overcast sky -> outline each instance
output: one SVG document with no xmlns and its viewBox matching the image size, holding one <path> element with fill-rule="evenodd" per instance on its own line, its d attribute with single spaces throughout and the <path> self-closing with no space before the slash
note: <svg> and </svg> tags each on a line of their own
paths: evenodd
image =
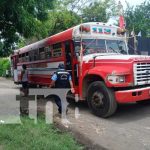
<svg viewBox="0 0 150 150">
<path fill-rule="evenodd" d="M 120 0 L 121 4 L 122 3 L 124 10 L 126 8 L 126 4 L 125 1 L 126 1 L 131 5 L 136 6 L 134 5 L 138 5 L 144 2 L 146 0 Z M 117 4 L 119 0 L 116 0 Z M 148 1 L 149 0 L 147 0 L 147 1 Z"/>
<path fill-rule="evenodd" d="M 115 0 L 118 5 L 118 2 L 120 1 L 123 6 L 124 11 L 126 8 L 126 1 L 132 6 L 134 6 L 139 5 L 145 1 L 145 0 Z M 115 19 L 117 18 L 112 17 L 110 18 L 109 18 L 108 22 L 112 24 L 116 24 L 119 22 Z M 147 1 L 148 1 L 149 0 L 147 0 Z"/>
</svg>

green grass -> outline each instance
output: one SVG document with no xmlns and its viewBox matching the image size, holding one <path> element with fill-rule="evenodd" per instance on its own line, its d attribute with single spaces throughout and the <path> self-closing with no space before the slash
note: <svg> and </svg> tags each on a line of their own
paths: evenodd
<svg viewBox="0 0 150 150">
<path fill-rule="evenodd" d="M 0 149 L 9 150 L 55 150 L 80 150 L 84 148 L 82 147 L 78 144 L 76 142 L 70 134 L 61 132 L 61 131 L 56 128 L 52 125 L 45 124 L 45 120 L 43 119 L 38 119 L 38 123 L 36 124 L 33 123 L 33 120 L 30 119 L 26 117 L 22 117 L 22 124 L 16 125 L 15 124 L 9 125 L 1 124 L 0 127 Z"/>
</svg>

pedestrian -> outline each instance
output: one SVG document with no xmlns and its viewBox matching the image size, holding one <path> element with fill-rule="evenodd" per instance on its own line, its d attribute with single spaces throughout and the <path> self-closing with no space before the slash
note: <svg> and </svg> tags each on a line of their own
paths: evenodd
<svg viewBox="0 0 150 150">
<path fill-rule="evenodd" d="M 70 73 L 65 70 L 64 64 L 60 63 L 58 66 L 58 70 L 55 72 L 51 78 L 52 82 L 51 80 L 50 88 L 54 86 L 56 88 L 67 88 L 71 87 L 71 92 L 73 93 L 75 92 L 73 86 L 72 79 Z M 57 95 L 55 98 L 55 102 L 58 107 L 58 111 L 61 115 L 62 111 L 62 107 L 61 100 Z"/>
<path fill-rule="evenodd" d="M 28 94 L 28 72 L 26 68 L 26 65 L 24 64 L 22 65 L 21 78 L 22 90 L 24 94 L 24 96 L 27 96 Z"/>
</svg>

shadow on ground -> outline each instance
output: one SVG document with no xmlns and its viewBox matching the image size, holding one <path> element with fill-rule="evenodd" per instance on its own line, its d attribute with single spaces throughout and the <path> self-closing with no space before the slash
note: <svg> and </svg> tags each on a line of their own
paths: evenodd
<svg viewBox="0 0 150 150">
<path fill-rule="evenodd" d="M 118 108 L 114 115 L 113 115 L 106 119 L 117 123 L 122 123 L 133 122 L 135 119 L 135 121 L 140 120 L 147 117 L 150 117 L 150 104 L 144 105 L 143 105 L 136 103 L 130 103 L 126 104 L 120 104 L 119 103 Z M 73 109 L 76 107 L 78 107 L 81 113 L 84 112 L 88 113 L 92 113 L 88 107 L 88 106 L 87 102 L 83 101 L 84 102 L 79 102 L 77 103 L 73 101 L 69 101 L 69 107 Z"/>
</svg>

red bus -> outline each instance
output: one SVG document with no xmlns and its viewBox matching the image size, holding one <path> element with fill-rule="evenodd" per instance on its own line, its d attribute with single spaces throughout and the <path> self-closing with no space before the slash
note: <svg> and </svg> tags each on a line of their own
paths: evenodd
<svg viewBox="0 0 150 150">
<path fill-rule="evenodd" d="M 31 85 L 48 86 L 51 81 L 50 79 L 52 74 L 56 71 L 59 63 L 64 63 L 66 69 L 71 73 L 75 90 L 75 98 L 81 100 L 87 100 L 89 106 L 93 113 L 99 116 L 103 117 L 107 117 L 111 115 L 116 111 L 118 103 L 139 102 L 143 102 L 150 99 L 150 56 L 128 55 L 128 49 L 124 32 L 118 26 L 110 25 L 106 23 L 94 22 L 90 22 L 88 23 L 84 23 L 52 36 L 37 42 L 14 51 L 14 53 L 11 57 L 12 63 L 12 69 L 14 73 L 14 79 L 15 83 L 19 83 L 22 64 L 26 64 L 28 69 L 29 77 L 29 84 Z"/>
</svg>

